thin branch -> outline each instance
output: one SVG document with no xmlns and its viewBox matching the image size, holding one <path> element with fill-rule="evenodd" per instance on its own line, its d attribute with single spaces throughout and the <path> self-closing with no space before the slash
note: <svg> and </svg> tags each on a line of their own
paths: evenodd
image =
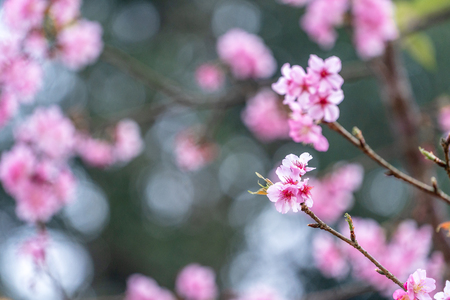
<svg viewBox="0 0 450 300">
<path fill-rule="evenodd" d="M 372 262 L 378 269 L 383 272 L 378 272 L 385 276 L 396 284 L 401 288 L 405 290 L 402 282 L 401 282 L 389 271 L 382 265 L 372 256 L 363 248 L 360 246 L 356 239 L 353 241 L 333 229 L 325 223 L 319 218 L 302 202 L 301 207 L 302 211 L 309 215 L 317 223 L 310 227 L 317 228 L 327 231 L 356 249 Z"/>
<path fill-rule="evenodd" d="M 404 181 L 413 186 L 429 194 L 439 198 L 445 202 L 450 205 L 450 196 L 448 195 L 438 188 L 426 184 L 402 172 L 390 164 L 376 153 L 372 149 L 365 141 L 360 130 L 356 128 L 355 133 L 356 137 L 351 134 L 343 127 L 337 122 L 332 123 L 326 123 L 330 129 L 337 132 L 365 153 L 369 157 L 381 166 L 387 169 L 388 171 L 387 175 L 393 176 Z"/>
<path fill-rule="evenodd" d="M 359 283 L 354 283 L 343 286 L 339 286 L 339 287 L 317 292 L 307 294 L 300 299 L 303 300 L 327 300 L 331 299 L 336 300 L 343 300 L 351 298 L 371 292 L 375 291 L 373 287 L 367 285 L 363 285 Z"/>
<path fill-rule="evenodd" d="M 415 19 L 411 21 L 401 33 L 402 36 L 404 36 L 420 31 L 449 20 L 450 18 L 450 7 L 445 9 L 436 12 L 430 13 L 424 17 Z"/>
<path fill-rule="evenodd" d="M 442 139 L 441 142 L 441 146 L 442 146 L 445 158 L 445 165 L 444 167 L 446 171 L 449 178 L 450 178 L 450 160 L 449 156 L 450 140 L 450 134 L 449 134 L 446 139 Z"/>
</svg>

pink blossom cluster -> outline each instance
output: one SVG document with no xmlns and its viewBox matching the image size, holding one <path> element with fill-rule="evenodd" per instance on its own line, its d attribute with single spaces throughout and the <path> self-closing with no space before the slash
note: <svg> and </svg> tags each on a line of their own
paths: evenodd
<svg viewBox="0 0 450 300">
<path fill-rule="evenodd" d="M 144 145 L 140 133 L 140 129 L 137 123 L 130 119 L 124 119 L 117 123 L 108 140 L 98 139 L 84 132 L 78 132 L 75 138 L 76 143 L 75 148 L 76 153 L 81 157 L 84 162 L 94 167 L 104 168 L 119 163 L 126 163 L 136 157 L 142 152 Z"/>
<path fill-rule="evenodd" d="M 414 273 L 410 275 L 404 285 L 406 291 L 399 289 L 394 292 L 393 297 L 396 300 L 405 300 L 409 299 L 414 300 L 414 299 L 423 300 L 430 300 L 433 298 L 428 294 L 436 289 L 435 280 L 426 276 L 426 271 L 421 269 L 417 269 Z"/>
<path fill-rule="evenodd" d="M 175 139 L 174 152 L 177 165 L 181 170 L 188 171 L 195 171 L 200 169 L 214 160 L 217 156 L 219 151 L 217 145 L 211 142 L 207 141 L 203 134 L 193 129 L 195 128 L 189 128 L 178 133 Z"/>
<path fill-rule="evenodd" d="M 76 181 L 69 166 L 69 161 L 76 153 L 80 153 L 80 142 L 76 139 L 79 134 L 69 118 L 64 116 L 58 106 L 54 106 L 47 108 L 39 108 L 19 126 L 14 130 L 15 144 L 11 150 L 3 152 L 0 162 L 0 179 L 6 191 L 13 196 L 17 203 L 16 212 L 19 218 L 29 223 L 46 222 L 66 204 L 72 200 L 75 191 Z M 142 149 L 142 142 L 139 135 L 139 129 L 133 121 L 127 120 L 119 122 L 116 128 L 115 144 L 112 150 L 115 161 L 128 161 L 138 154 Z M 91 155 L 102 158 L 98 153 L 99 150 L 94 147 L 82 151 L 91 151 Z"/>
<path fill-rule="evenodd" d="M 329 146 L 328 142 L 322 134 L 322 128 L 315 122 L 335 122 L 339 116 L 339 109 L 337 105 L 343 101 L 344 95 L 341 87 L 344 81 L 342 77 L 338 74 L 341 70 L 341 62 L 339 58 L 334 56 L 323 60 L 315 55 L 311 55 L 308 62 L 307 73 L 301 66 L 295 65 L 291 67 L 288 63 L 284 64 L 281 70 L 282 75 L 276 83 L 272 84 L 272 89 L 279 94 L 285 96 L 283 103 L 288 105 L 292 111 L 292 115 L 289 121 L 290 130 L 289 134 L 294 141 L 313 145 L 316 150 L 321 151 L 327 151 Z"/>
<path fill-rule="evenodd" d="M 343 213 L 350 208 L 353 203 L 353 193 L 361 186 L 364 174 L 363 168 L 358 164 L 338 164 L 333 172 L 320 179 L 313 178 L 309 181 L 314 188 L 311 192 L 314 202 L 314 207 L 313 212 L 326 223 L 335 223 L 338 219 L 342 217 Z"/>
<path fill-rule="evenodd" d="M 217 286 L 215 282 L 215 273 L 211 268 L 202 266 L 198 264 L 189 264 L 181 270 L 177 277 L 175 285 L 175 289 L 179 297 L 178 299 L 193 300 L 211 300 L 216 299 L 218 292 Z M 125 300 L 173 300 L 177 299 L 171 292 L 166 289 L 159 286 L 154 279 L 138 274 L 133 274 L 128 280 Z"/>
<path fill-rule="evenodd" d="M 205 91 L 210 92 L 214 92 L 222 88 L 225 82 L 225 75 L 223 71 L 216 65 L 210 63 L 206 63 L 201 65 L 196 69 L 195 74 L 195 78 L 198 85 Z"/>
<path fill-rule="evenodd" d="M 241 29 L 236 28 L 230 30 L 218 39 L 217 44 L 217 52 L 220 59 L 229 66 L 231 72 L 234 77 L 241 80 L 246 79 L 255 79 L 268 78 L 274 74 L 276 67 L 276 62 L 270 49 L 266 46 L 261 38 L 255 35 L 249 33 Z"/>
<path fill-rule="evenodd" d="M 280 182 L 276 182 L 267 189 L 267 195 L 270 201 L 275 203 L 275 206 L 278 211 L 284 214 L 292 209 L 293 212 L 297 212 L 301 210 L 301 204 L 304 203 L 308 207 L 313 207 L 313 200 L 311 196 L 311 190 L 313 187 L 308 184 L 309 179 L 302 180 L 301 177 L 315 168 L 308 167 L 308 162 L 313 158 L 310 154 L 305 152 L 299 156 L 292 154 L 287 155 L 280 166 L 276 169 L 276 173 L 280 180 Z"/>
<path fill-rule="evenodd" d="M 300 22 L 301 26 L 313 41 L 325 48 L 331 48 L 335 43 L 337 36 L 335 28 L 343 25 L 346 17 L 346 13 L 351 9 L 352 27 L 354 31 L 354 43 L 359 56 L 364 59 L 367 59 L 378 56 L 384 53 L 386 42 L 397 39 L 398 35 L 398 30 L 394 20 L 394 5 L 391 0 L 357 0 L 353 1 L 345 0 L 280 0 L 283 3 L 299 7 L 307 5 L 306 11 Z"/>
<path fill-rule="evenodd" d="M 5 22 L 14 33 L 21 38 L 21 43 L 27 54 L 34 57 L 41 58 L 54 58 L 61 62 L 69 68 L 76 70 L 94 62 L 102 51 L 103 45 L 101 38 L 102 32 L 101 26 L 97 23 L 80 18 L 80 14 L 81 0 L 55 0 L 51 1 L 43 0 L 6 0 L 3 7 Z"/>
<path fill-rule="evenodd" d="M 247 101 L 246 106 L 241 116 L 244 123 L 247 127 L 257 138 L 263 142 L 270 142 L 279 139 L 284 139 L 289 136 L 288 113 L 284 111 L 277 95 L 269 89 L 263 89 Z"/>
<path fill-rule="evenodd" d="M 442 278 L 444 267 L 442 252 L 435 252 L 429 257 L 431 248 L 432 229 L 428 224 L 418 228 L 414 221 L 408 220 L 401 222 L 388 243 L 385 231 L 375 220 L 354 218 L 355 233 L 359 244 L 381 263 L 385 267 L 398 278 L 406 278 L 415 270 L 419 268 L 427 269 L 433 278 Z M 392 293 L 395 285 L 386 277 L 375 272 L 372 262 L 355 249 L 333 238 L 317 235 L 313 243 L 314 249 L 313 253 L 317 266 L 324 276 L 336 278 L 345 277 L 351 265 L 353 276 L 368 283 L 383 294 Z M 349 231 L 346 223 L 341 226 L 343 231 Z M 420 240 L 420 243 L 410 242 L 413 240 Z"/>
<path fill-rule="evenodd" d="M 0 126 L 4 125 L 16 112 L 20 103 L 31 103 L 42 84 L 43 76 L 42 59 L 56 59 L 68 67 L 76 70 L 94 62 L 98 57 L 103 47 L 101 38 L 102 28 L 98 23 L 80 19 L 80 12 L 81 0 L 5 0 L 3 6 L 3 18 L 9 30 L 9 36 L 0 40 Z"/>
</svg>

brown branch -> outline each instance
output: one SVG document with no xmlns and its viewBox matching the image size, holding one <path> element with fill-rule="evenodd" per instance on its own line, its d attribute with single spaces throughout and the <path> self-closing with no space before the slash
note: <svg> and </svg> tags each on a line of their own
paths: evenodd
<svg viewBox="0 0 450 300">
<path fill-rule="evenodd" d="M 445 193 L 441 190 L 432 186 L 426 184 L 402 172 L 393 166 L 373 151 L 371 147 L 367 145 L 359 129 L 355 130 L 356 137 L 351 134 L 343 127 L 337 122 L 332 123 L 326 123 L 330 129 L 337 132 L 365 153 L 369 157 L 381 166 L 388 170 L 387 175 L 393 176 L 404 181 L 413 186 L 421 190 L 442 200 L 448 204 L 450 204 L 450 196 Z"/>
<path fill-rule="evenodd" d="M 444 22 L 450 20 L 450 6 L 449 8 L 430 13 L 424 17 L 415 19 L 411 21 L 401 33 L 402 36 L 404 36 L 421 31 L 430 27 Z"/>
<path fill-rule="evenodd" d="M 353 241 L 333 229 L 325 223 L 319 218 L 302 202 L 301 207 L 302 211 L 309 215 L 316 222 L 317 226 L 316 228 L 327 231 L 356 249 L 372 262 L 378 269 L 382 271 L 382 274 L 392 281 L 405 291 L 403 283 L 398 280 L 395 276 L 382 265 L 372 256 L 363 248 L 360 246 L 356 239 Z"/>
<path fill-rule="evenodd" d="M 371 292 L 375 292 L 374 288 L 370 286 L 357 283 L 351 283 L 353 284 L 348 284 L 344 286 L 339 286 L 339 287 L 317 292 L 307 294 L 300 299 L 303 300 L 327 300 L 331 299 L 336 300 L 343 300 L 351 298 Z"/>
<path fill-rule="evenodd" d="M 449 178 L 450 178 L 450 160 L 449 156 L 450 140 L 450 134 L 449 134 L 446 139 L 442 139 L 441 141 L 441 145 L 443 149 L 445 160 L 445 166 L 443 166 L 445 169 Z"/>
</svg>

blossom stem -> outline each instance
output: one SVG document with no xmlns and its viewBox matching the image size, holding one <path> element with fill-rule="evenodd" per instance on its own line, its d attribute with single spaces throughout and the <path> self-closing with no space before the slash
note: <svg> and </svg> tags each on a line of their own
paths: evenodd
<svg viewBox="0 0 450 300">
<path fill-rule="evenodd" d="M 445 164 L 443 167 L 446 171 L 449 178 L 450 178 L 450 160 L 449 156 L 450 140 L 450 134 L 449 134 L 446 139 L 442 139 L 441 142 L 441 146 L 442 146 L 445 158 Z"/>
<path fill-rule="evenodd" d="M 378 269 L 382 271 L 385 276 L 399 286 L 404 290 L 405 289 L 402 283 L 389 271 L 382 265 L 372 256 L 363 248 L 360 246 L 355 236 L 354 242 L 346 237 L 340 233 L 333 229 L 319 218 L 302 202 L 301 207 L 302 211 L 309 215 L 317 224 L 319 229 L 327 231 L 356 249 L 372 262 Z"/>
<path fill-rule="evenodd" d="M 409 184 L 423 191 L 440 199 L 450 205 L 450 196 L 444 192 L 440 189 L 424 183 L 402 172 L 390 164 L 376 153 L 373 150 L 369 145 L 367 145 L 362 135 L 361 131 L 357 132 L 355 137 L 337 122 L 332 123 L 326 123 L 330 129 L 339 133 L 350 142 L 364 152 L 367 156 L 373 160 L 381 166 L 388 170 L 387 175 L 392 176 L 404 181 Z"/>
</svg>

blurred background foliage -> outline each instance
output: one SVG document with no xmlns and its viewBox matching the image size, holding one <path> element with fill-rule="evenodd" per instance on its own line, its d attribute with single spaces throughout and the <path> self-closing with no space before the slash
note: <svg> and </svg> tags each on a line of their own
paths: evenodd
<svg viewBox="0 0 450 300">
<path fill-rule="evenodd" d="M 262 281 L 277 285 L 290 299 L 298 298 L 303 293 L 336 285 L 334 281 L 324 279 L 312 267 L 310 249 L 310 237 L 313 229 L 306 228 L 306 219 L 297 215 L 280 216 L 266 198 L 249 195 L 247 190 L 257 190 L 255 171 L 266 175 L 287 154 L 308 151 L 315 157 L 310 164 L 318 169 L 312 175 L 320 176 L 326 173 L 336 161 L 357 161 L 364 166 L 366 174 L 363 186 L 355 196 L 355 204 L 350 213 L 354 216 L 372 217 L 382 222 L 400 213 L 409 201 L 409 188 L 392 179 L 385 178 L 381 170 L 341 137 L 325 128 L 324 133 L 331 145 L 328 152 L 320 153 L 311 148 L 287 140 L 264 144 L 255 139 L 242 123 L 240 115 L 245 103 L 219 112 L 220 120 L 215 131 L 215 138 L 221 149 L 219 157 L 214 163 L 196 172 L 181 172 L 176 166 L 172 152 L 174 137 L 179 130 L 209 120 L 212 110 L 174 105 L 156 117 L 149 111 L 147 120 L 139 120 L 146 144 L 144 153 L 126 166 L 104 170 L 92 169 L 75 160 L 73 165 L 81 179 L 79 207 L 62 213 L 50 223 L 49 228 L 61 231 L 89 251 L 93 268 L 84 278 L 92 287 L 85 287 L 85 295 L 123 293 L 128 275 L 138 272 L 153 277 L 163 286 L 173 288 L 177 272 L 186 264 L 194 262 L 213 267 L 218 274 L 218 282 L 223 289 L 238 289 L 253 282 Z M 273 0 L 122 0 L 85 0 L 82 13 L 86 18 L 99 21 L 103 26 L 105 43 L 122 50 L 157 72 L 177 82 L 187 90 L 201 94 L 193 75 L 199 64 L 217 59 L 215 48 L 216 38 L 231 28 L 238 27 L 261 36 L 273 52 L 279 67 L 285 62 L 306 66 L 310 54 L 314 53 L 323 58 L 336 54 L 343 62 L 343 69 L 359 64 L 347 28 L 338 29 L 339 37 L 334 49 L 325 51 L 309 40 L 299 26 L 299 19 L 304 10 L 282 5 Z M 100 59 L 98 63 L 77 74 L 71 73 L 58 66 L 50 65 L 45 87 L 38 98 L 38 105 L 59 102 L 68 113 L 82 110 L 91 117 L 94 125 L 102 125 L 127 115 L 143 114 L 154 104 L 172 102 L 166 96 L 149 88 Z M 450 22 L 446 22 L 401 40 L 404 48 L 403 58 L 414 94 L 430 126 L 423 133 L 437 144 L 441 134 L 436 127 L 436 111 L 448 98 L 442 97 L 450 93 Z M 348 129 L 358 126 L 371 146 L 398 167 L 398 158 L 385 109 L 381 102 L 377 82 L 372 76 L 347 81 L 344 85 L 345 100 L 340 106 L 340 123 Z M 448 1 L 397 1 L 399 23 L 427 12 L 448 7 Z M 0 223 L 3 245 L 23 227 L 14 217 L 14 201 L 2 192 Z M 4 149 L 11 146 L 11 128 L 2 131 L 1 142 Z M 16 123 L 33 109 L 29 107 L 23 110 Z M 211 96 L 219 96 L 228 92 L 226 88 Z M 448 183 L 444 180 L 440 186 L 448 192 Z M 1 277 L 6 278 L 11 274 L 4 271 Z M 235 84 L 229 79 L 227 88 Z"/>
</svg>

